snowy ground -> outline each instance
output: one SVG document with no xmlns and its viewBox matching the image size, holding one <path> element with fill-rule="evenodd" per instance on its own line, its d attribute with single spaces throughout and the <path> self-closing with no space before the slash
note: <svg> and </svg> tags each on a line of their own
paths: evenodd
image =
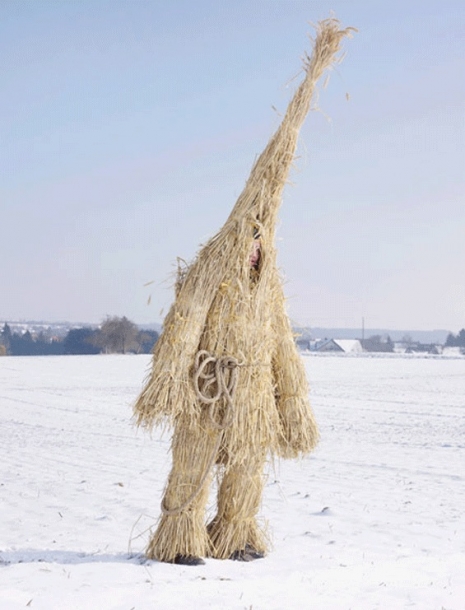
<svg viewBox="0 0 465 610">
<path fill-rule="evenodd" d="M 24 609 L 41 610 L 143 610 L 185 608 L 264 609 L 379 609 L 460 610 L 465 608 L 465 358 L 366 357 L 308 356 L 304 359 L 312 386 L 312 401 L 323 435 L 316 454 L 299 462 L 281 462 L 270 470 L 262 514 L 270 522 L 275 550 L 264 559 L 248 564 L 208 559 L 205 566 L 194 568 L 142 561 L 141 553 L 158 514 L 159 501 L 170 463 L 168 438 L 148 435 L 131 427 L 131 404 L 136 397 L 150 359 L 145 356 L 0 357 L 0 610 Z"/>
</svg>

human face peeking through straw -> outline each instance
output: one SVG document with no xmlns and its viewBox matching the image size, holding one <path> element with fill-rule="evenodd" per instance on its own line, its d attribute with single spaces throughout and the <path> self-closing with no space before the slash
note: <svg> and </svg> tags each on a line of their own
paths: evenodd
<svg viewBox="0 0 465 610">
<path fill-rule="evenodd" d="M 252 248 L 249 259 L 250 268 L 253 269 L 257 270 L 260 261 L 261 253 L 261 243 L 260 239 L 255 239 Z"/>
</svg>

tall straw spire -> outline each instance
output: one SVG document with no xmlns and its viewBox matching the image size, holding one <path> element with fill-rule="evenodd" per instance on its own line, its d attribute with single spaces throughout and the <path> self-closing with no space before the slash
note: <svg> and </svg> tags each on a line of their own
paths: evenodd
<svg viewBox="0 0 465 610">
<path fill-rule="evenodd" d="M 304 59 L 305 76 L 289 104 L 281 124 L 257 160 L 244 189 L 232 211 L 228 220 L 247 214 L 255 217 L 259 223 L 274 222 L 281 200 L 281 196 L 295 153 L 299 132 L 309 111 L 316 84 L 325 71 L 342 60 L 340 53 L 342 40 L 346 37 L 351 37 L 356 28 L 349 27 L 341 30 L 339 21 L 333 17 L 317 23 L 312 56 L 306 53 Z"/>
</svg>

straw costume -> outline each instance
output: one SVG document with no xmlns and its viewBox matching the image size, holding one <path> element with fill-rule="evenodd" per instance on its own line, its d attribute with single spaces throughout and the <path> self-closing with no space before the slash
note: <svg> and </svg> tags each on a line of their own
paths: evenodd
<svg viewBox="0 0 465 610">
<path fill-rule="evenodd" d="M 172 444 L 173 464 L 162 503 L 162 516 L 146 550 L 147 557 L 164 561 L 197 565 L 203 556 L 248 560 L 262 557 L 267 549 L 267 539 L 257 520 L 264 482 L 263 467 L 269 454 L 291 459 L 310 453 L 318 439 L 317 426 L 308 401 L 308 384 L 286 312 L 281 279 L 277 268 L 274 241 L 275 226 L 282 193 L 294 156 L 299 130 L 309 109 L 316 81 L 336 60 L 342 38 L 351 34 L 352 28 L 341 30 L 335 18 L 318 23 L 312 56 L 304 59 L 305 77 L 290 103 L 280 126 L 255 164 L 243 191 L 224 226 L 200 251 L 192 264 L 178 273 L 175 301 L 165 319 L 162 333 L 155 346 L 151 373 L 135 405 L 137 423 L 148 427 L 169 422 L 174 430 Z M 218 477 L 218 499 L 217 514 L 207 527 L 204 520 L 210 484 L 216 469 Z M 261 251 L 258 265 L 250 266 L 250 253 L 257 242 Z"/>
</svg>

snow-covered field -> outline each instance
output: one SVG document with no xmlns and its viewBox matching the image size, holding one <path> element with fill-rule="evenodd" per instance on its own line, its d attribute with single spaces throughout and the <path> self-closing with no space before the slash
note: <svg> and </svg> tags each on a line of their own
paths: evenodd
<svg viewBox="0 0 465 610">
<path fill-rule="evenodd" d="M 465 358 L 366 357 L 308 356 L 304 357 L 312 387 L 311 398 L 321 428 L 322 440 L 315 454 L 301 461 L 276 463 L 270 470 L 262 511 L 273 533 L 274 550 L 264 559 L 248 564 L 207 559 L 205 567 L 186 567 L 144 561 L 141 555 L 151 526 L 156 522 L 161 494 L 170 465 L 169 439 L 135 430 L 131 422 L 131 405 L 139 390 L 150 360 L 148 356 L 68 356 L 62 357 L 0 357 L 0 609 L 65 610 L 144 610 L 182 608 L 267 609 L 380 609 L 459 610 L 465 608 Z"/>
</svg>

